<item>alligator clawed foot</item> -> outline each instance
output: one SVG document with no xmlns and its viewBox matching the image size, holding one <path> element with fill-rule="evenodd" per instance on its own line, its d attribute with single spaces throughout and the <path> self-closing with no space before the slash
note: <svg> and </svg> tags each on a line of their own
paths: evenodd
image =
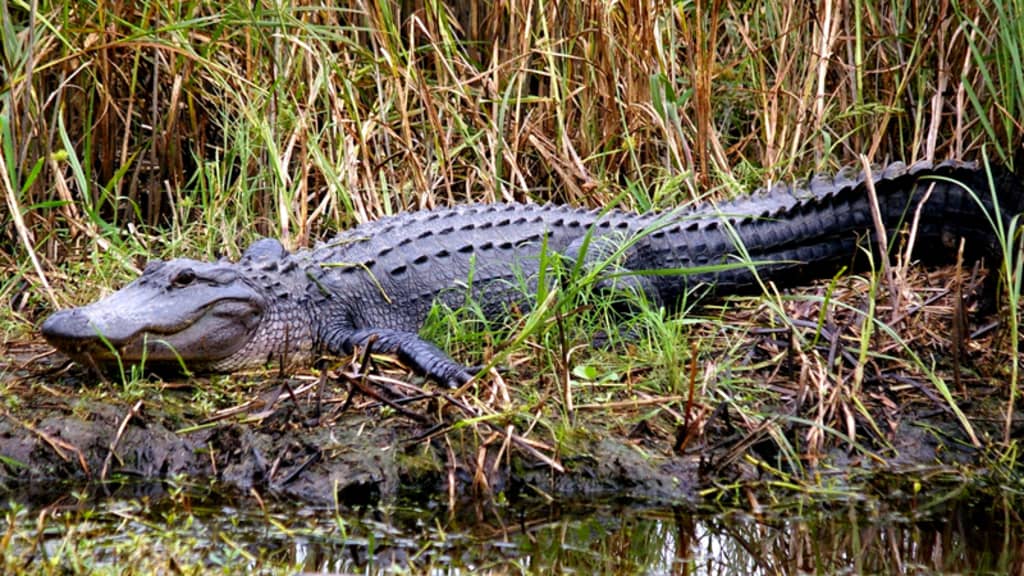
<svg viewBox="0 0 1024 576">
<path fill-rule="evenodd" d="M 475 378 L 484 376 L 491 370 L 487 370 L 489 364 L 480 364 L 464 366 L 443 383 L 450 388 L 460 388 Z M 506 373 L 510 369 L 506 366 L 492 366 L 491 369 L 496 370 L 500 373 Z"/>
<path fill-rule="evenodd" d="M 460 365 L 449 374 L 444 377 L 440 383 L 451 389 L 459 388 L 467 384 L 483 371 L 486 365 L 476 365 L 464 366 Z"/>
</svg>

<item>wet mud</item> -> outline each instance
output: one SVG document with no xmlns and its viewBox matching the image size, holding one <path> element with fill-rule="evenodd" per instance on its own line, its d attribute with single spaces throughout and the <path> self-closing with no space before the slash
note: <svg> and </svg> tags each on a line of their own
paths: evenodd
<svg viewBox="0 0 1024 576">
<path fill-rule="evenodd" d="M 422 431 L 396 418 L 384 419 L 355 412 L 322 424 L 281 424 L 298 412 L 286 409 L 271 422 L 221 422 L 207 427 L 143 402 L 140 409 L 113 401 L 65 401 L 39 397 L 23 399 L 25 407 L 0 417 L 0 480 L 8 488 L 71 481 L 102 481 L 116 479 L 180 479 L 192 482 L 215 480 L 226 488 L 323 505 L 370 505 L 406 492 L 446 493 L 448 477 L 456 479 L 455 492 L 461 497 L 474 491 L 473 473 L 458 464 L 450 476 L 444 468 L 444 441 L 410 445 L 407 440 Z M 491 490 L 550 494 L 562 497 L 624 497 L 665 502 L 685 501 L 692 498 L 692 468 L 673 458 L 647 458 L 624 442 L 608 439 L 592 441 L 591 455 L 579 456 L 564 464 L 564 473 L 524 459 L 508 470 L 500 469 L 487 480 Z M 470 461 L 472 454 L 457 456 L 456 461 Z"/>
<path fill-rule="evenodd" d="M 190 390 L 161 390 L 159 397 L 132 401 L 75 392 L 90 375 L 79 372 L 77 378 L 22 377 L 6 388 L 18 398 L 0 411 L 0 484 L 10 489 L 135 479 L 215 484 L 252 495 L 330 506 L 370 505 L 406 494 L 441 500 L 469 497 L 533 497 L 586 500 L 616 498 L 672 505 L 699 503 L 701 489 L 763 478 L 767 471 L 748 456 L 786 474 L 793 470 L 778 455 L 778 439 L 735 429 L 727 415 L 710 418 L 696 443 L 679 451 L 680 429 L 643 422 L 631 429 L 581 424 L 587 432 L 550 460 L 482 434 L 453 426 L 457 419 L 430 421 L 423 414 L 442 413 L 437 398 L 415 412 L 397 405 L 394 409 L 346 390 L 343 381 L 332 383 L 337 402 L 318 405 L 315 394 L 293 395 L 301 382 L 269 382 L 262 388 L 264 401 L 220 419 L 189 406 Z M 940 410 L 916 410 L 910 407 L 877 419 L 888 424 L 884 438 L 858 438 L 888 459 L 872 459 L 839 444 L 822 457 L 823 470 L 888 469 L 977 462 L 984 452 L 973 447 L 951 415 Z M 998 418 L 984 417 L 976 423 L 982 434 L 998 434 Z M 799 442 L 800 430 L 793 429 L 791 442 Z"/>
<path fill-rule="evenodd" d="M 453 433 L 407 416 L 413 412 L 384 415 L 388 408 L 371 402 L 369 406 L 318 406 L 314 393 L 292 396 L 299 382 L 267 383 L 260 402 L 225 419 L 188 408 L 189 389 L 162 391 L 160 399 L 127 401 L 114 396 L 95 400 L 96 393 L 77 394 L 80 385 L 96 380 L 85 369 L 73 368 L 70 376 L 54 377 L 22 374 L 7 390 L 18 398 L 0 412 L 0 484 L 8 489 L 140 479 L 197 483 L 216 482 L 220 487 L 257 495 L 324 505 L 370 505 L 405 494 L 461 498 L 498 495 L 546 495 L 562 498 L 620 498 L 676 503 L 692 501 L 696 469 L 688 457 L 654 457 L 629 438 L 595 437 L 575 442 L 573 453 L 555 465 L 499 444 L 485 446 L 473 433 Z"/>
</svg>

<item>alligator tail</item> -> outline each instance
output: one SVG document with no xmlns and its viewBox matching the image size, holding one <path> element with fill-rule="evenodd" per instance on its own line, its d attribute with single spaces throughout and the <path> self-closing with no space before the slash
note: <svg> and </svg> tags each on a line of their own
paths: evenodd
<svg viewBox="0 0 1024 576">
<path fill-rule="evenodd" d="M 799 185 L 783 186 L 677 220 L 651 233 L 638 247 L 644 259 L 672 268 L 698 270 L 685 275 L 682 287 L 678 277 L 656 277 L 653 281 L 663 298 L 678 298 L 681 290 L 700 284 L 713 285 L 719 294 L 755 290 L 763 281 L 772 281 L 779 285 L 793 285 L 812 278 L 828 277 L 844 266 L 864 268 L 868 248 L 879 255 L 869 182 L 873 188 L 881 223 L 886 231 L 890 253 L 907 245 L 912 231 L 914 244 L 913 259 L 932 264 L 954 261 L 961 238 L 965 243 L 966 258 L 1000 257 L 1006 238 L 1016 217 L 1024 211 L 1024 187 L 1015 173 L 1001 166 L 984 167 L 973 163 L 949 162 L 937 165 L 919 164 L 909 167 L 897 162 L 870 176 L 842 172 L 831 178 L 818 177 Z"/>
</svg>

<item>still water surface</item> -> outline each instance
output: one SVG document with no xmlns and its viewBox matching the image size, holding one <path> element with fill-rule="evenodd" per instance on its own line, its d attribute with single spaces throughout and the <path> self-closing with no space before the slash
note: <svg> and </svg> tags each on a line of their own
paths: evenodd
<svg viewBox="0 0 1024 576">
<path fill-rule="evenodd" d="M 445 574 L 498 573 L 654 574 L 933 573 L 1020 573 L 1024 540 L 1017 512 L 991 500 L 966 497 L 930 511 L 887 510 L 884 505 L 803 503 L 798 509 L 769 511 L 755 516 L 739 509 L 711 512 L 621 504 L 554 504 L 481 508 L 468 505 L 451 515 L 446 510 L 401 505 L 342 511 L 295 506 L 251 498 L 179 490 L 146 494 L 86 496 L 71 491 L 51 496 L 7 494 L 4 498 L 5 566 L 60 568 L 71 572 L 131 568 L 141 572 L 198 568 L 203 572 L 319 573 L 370 574 L 399 572 Z"/>
</svg>

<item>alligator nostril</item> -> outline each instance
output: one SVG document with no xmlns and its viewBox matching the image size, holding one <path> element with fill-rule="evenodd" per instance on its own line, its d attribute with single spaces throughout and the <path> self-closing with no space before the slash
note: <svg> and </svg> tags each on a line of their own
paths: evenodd
<svg viewBox="0 0 1024 576">
<path fill-rule="evenodd" d="M 47 318 L 43 323 L 40 330 L 46 340 L 52 344 L 74 338 L 79 331 L 75 328 L 81 323 L 80 314 L 77 309 L 69 309 L 56 312 Z"/>
<path fill-rule="evenodd" d="M 45 320 L 40 329 L 44 336 L 53 336 L 64 337 L 80 333 L 88 324 L 86 316 L 82 313 L 80 308 L 72 308 L 55 312 Z"/>
</svg>

